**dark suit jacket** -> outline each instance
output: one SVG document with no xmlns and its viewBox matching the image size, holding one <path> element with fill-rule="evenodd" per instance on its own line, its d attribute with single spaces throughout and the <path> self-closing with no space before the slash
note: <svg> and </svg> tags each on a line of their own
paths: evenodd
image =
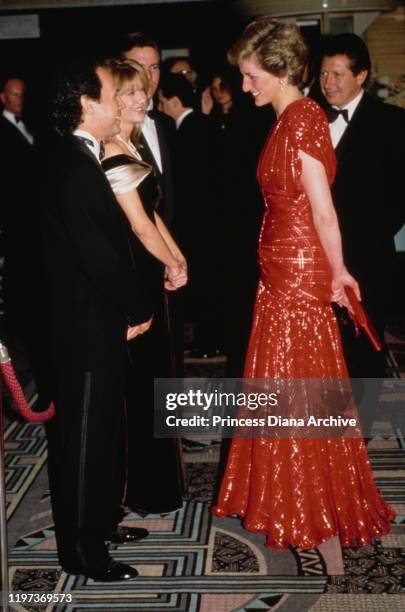
<svg viewBox="0 0 405 612">
<path fill-rule="evenodd" d="M 176 207 L 175 224 L 179 231 L 179 240 L 187 255 L 193 259 L 190 263 L 192 273 L 195 266 L 203 263 L 204 258 L 211 254 L 215 257 L 214 251 L 217 238 L 214 234 L 217 228 L 216 217 L 218 213 L 215 185 L 215 158 L 210 151 L 214 141 L 214 136 L 211 124 L 207 116 L 193 111 L 184 118 L 176 132 L 176 148 L 175 153 L 174 180 L 176 199 Z M 211 245 L 207 249 L 207 240 Z"/>
<path fill-rule="evenodd" d="M 364 302 L 378 320 L 384 317 L 385 311 L 391 305 L 391 292 L 395 268 L 395 257 L 394 236 L 404 223 L 403 179 L 405 152 L 405 110 L 378 102 L 365 93 L 336 149 L 337 163 L 337 173 L 332 189 L 333 197 L 341 229 L 345 261 L 348 268 L 358 280 L 363 294 Z"/>
<path fill-rule="evenodd" d="M 125 229 L 125 221 L 102 169 L 86 145 L 74 137 L 59 142 L 49 161 L 42 193 L 43 241 L 51 310 L 50 317 L 53 337 L 63 360 L 77 352 L 89 364 L 106 358 L 101 355 L 107 350 L 125 351 L 125 330 L 127 326 L 146 321 L 151 315 L 151 305 L 137 271 L 132 269 Z M 66 354 L 60 349 L 65 346 Z"/>
<path fill-rule="evenodd" d="M 0 133 L 1 151 L 0 170 L 1 192 L 0 220 L 1 238 L 0 254 L 5 255 L 4 286 L 4 297 L 7 315 L 19 317 L 16 311 L 21 305 L 21 309 L 29 307 L 26 296 L 31 294 L 32 264 L 35 260 L 35 250 L 38 244 L 35 228 L 35 220 L 38 214 L 36 157 L 35 149 L 11 122 L 1 115 L 0 120 Z"/>
<path fill-rule="evenodd" d="M 27 196 L 30 202 L 36 191 L 31 181 L 35 177 L 34 162 L 35 164 L 34 148 L 14 125 L 0 114 L 0 131 L 1 153 L 0 173 L 2 188 L 2 204 L 0 214 L 0 225 L 4 229 L 17 219 L 20 225 L 22 214 L 21 205 L 28 207 Z"/>
<path fill-rule="evenodd" d="M 153 166 L 162 194 L 162 200 L 159 206 L 159 212 L 166 224 L 170 227 L 173 221 L 174 211 L 173 179 L 172 174 L 172 163 L 171 159 L 175 128 L 172 120 L 164 114 L 158 111 L 151 111 L 151 118 L 155 121 L 162 163 L 163 173 L 161 173 L 159 167 L 147 142 L 142 134 L 138 146 L 142 159 Z"/>
</svg>

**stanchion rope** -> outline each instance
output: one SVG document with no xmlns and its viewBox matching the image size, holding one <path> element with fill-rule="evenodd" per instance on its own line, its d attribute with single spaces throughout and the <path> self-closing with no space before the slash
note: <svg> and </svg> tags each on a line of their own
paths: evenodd
<svg viewBox="0 0 405 612">
<path fill-rule="evenodd" d="M 7 349 L 3 342 L 0 339 L 0 371 L 10 391 L 15 403 L 18 413 L 26 420 L 33 423 L 39 423 L 49 421 L 54 415 L 54 406 L 52 402 L 46 410 L 39 412 L 34 412 L 29 405 L 25 397 L 20 384 L 16 376 L 12 362 Z"/>
</svg>

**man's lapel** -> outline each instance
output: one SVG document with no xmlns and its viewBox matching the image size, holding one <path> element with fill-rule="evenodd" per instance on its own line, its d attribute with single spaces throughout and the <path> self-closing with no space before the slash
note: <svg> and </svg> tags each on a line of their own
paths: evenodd
<svg viewBox="0 0 405 612">
<path fill-rule="evenodd" d="M 87 145 L 81 140 L 73 135 L 72 135 L 70 140 L 73 145 L 74 146 L 86 155 L 98 168 L 101 173 L 105 176 L 105 174 L 102 168 L 100 163 L 97 160 L 95 156 L 89 149 Z"/>
<path fill-rule="evenodd" d="M 143 134 L 141 134 L 139 143 L 137 147 L 142 158 L 142 160 L 152 165 L 155 170 L 158 174 L 161 174 L 158 165 L 151 149 L 146 139 Z M 160 146 L 160 139 L 159 144 Z"/>
<path fill-rule="evenodd" d="M 170 155 L 167 142 L 165 135 L 164 127 L 159 117 L 156 117 L 155 122 L 157 133 L 162 164 L 163 171 L 165 168 L 169 155 Z"/>
<path fill-rule="evenodd" d="M 15 124 L 10 121 L 10 120 L 3 116 L 1 116 L 1 122 L 4 127 L 4 128 L 8 130 L 10 134 L 22 144 L 23 144 L 27 147 L 32 147 L 33 145 L 32 146 Z"/>
</svg>

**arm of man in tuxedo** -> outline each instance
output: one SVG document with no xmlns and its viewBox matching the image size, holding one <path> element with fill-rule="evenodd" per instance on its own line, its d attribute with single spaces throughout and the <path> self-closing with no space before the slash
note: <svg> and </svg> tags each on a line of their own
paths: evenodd
<svg viewBox="0 0 405 612">
<path fill-rule="evenodd" d="M 128 261 L 118 252 L 110 238 L 111 232 L 110 224 L 115 221 L 104 207 L 105 189 L 110 189 L 108 184 L 90 160 L 87 164 L 78 164 L 70 169 L 65 181 L 61 186 L 59 208 L 74 251 L 80 266 L 105 298 L 125 315 L 129 326 L 147 323 L 152 314 L 152 304 L 139 273 L 132 269 Z M 127 239 L 123 230 L 121 240 Z"/>
</svg>

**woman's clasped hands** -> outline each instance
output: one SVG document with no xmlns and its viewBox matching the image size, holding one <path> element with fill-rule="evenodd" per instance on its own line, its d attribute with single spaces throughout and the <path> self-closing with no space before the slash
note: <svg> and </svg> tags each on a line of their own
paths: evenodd
<svg viewBox="0 0 405 612">
<path fill-rule="evenodd" d="M 164 283 L 165 289 L 170 291 L 174 291 L 186 285 L 188 280 L 187 264 L 185 259 L 178 260 L 176 265 L 172 266 L 166 266 L 165 269 Z"/>
</svg>

